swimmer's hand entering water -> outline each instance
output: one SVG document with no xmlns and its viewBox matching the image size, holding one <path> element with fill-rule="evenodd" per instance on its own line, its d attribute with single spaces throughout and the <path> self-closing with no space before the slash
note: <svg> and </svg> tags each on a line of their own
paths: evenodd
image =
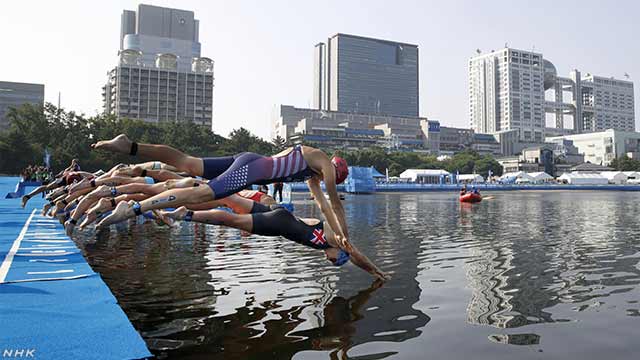
<svg viewBox="0 0 640 360">
<path fill-rule="evenodd" d="M 376 277 L 382 281 L 386 281 L 390 279 L 390 275 L 382 271 L 372 262 L 345 238 L 341 236 L 336 234 L 336 240 L 340 248 L 345 251 L 349 253 L 351 262 L 365 271 L 366 271 Z"/>
</svg>

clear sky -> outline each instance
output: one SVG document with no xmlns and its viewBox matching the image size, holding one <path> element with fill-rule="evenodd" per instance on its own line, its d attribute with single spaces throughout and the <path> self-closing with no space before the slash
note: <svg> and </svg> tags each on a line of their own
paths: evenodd
<svg viewBox="0 0 640 360">
<path fill-rule="evenodd" d="M 485 52 L 503 47 L 506 42 L 511 47 L 538 51 L 555 64 L 560 76 L 568 76 L 571 69 L 622 79 L 626 71 L 639 86 L 640 74 L 640 1 L 547 1 L 382 1 L 376 0 L 270 1 L 179 1 L 149 0 L 147 4 L 193 10 L 200 21 L 200 39 L 203 55 L 215 60 L 214 131 L 225 136 L 234 128 L 244 126 L 262 137 L 268 137 L 272 111 L 278 103 L 309 108 L 312 92 L 313 45 L 338 32 L 418 44 L 420 51 L 420 114 L 449 126 L 468 127 L 468 101 L 467 62 L 478 47 Z M 2 60 L 0 64 L 0 80 L 45 83 L 46 101 L 57 103 L 58 92 L 62 93 L 62 107 L 92 115 L 102 110 L 101 87 L 105 83 L 107 71 L 115 66 L 119 44 L 120 16 L 123 9 L 136 10 L 139 2 L 120 0 L 98 1 L 15 1 L 2 1 L 0 8 L 0 32 Z M 635 88 L 636 124 L 640 118 L 640 90 Z"/>
</svg>

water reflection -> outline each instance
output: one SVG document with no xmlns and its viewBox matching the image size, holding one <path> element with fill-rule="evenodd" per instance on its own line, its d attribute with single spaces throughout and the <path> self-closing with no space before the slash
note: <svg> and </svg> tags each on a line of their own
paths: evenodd
<svg viewBox="0 0 640 360">
<path fill-rule="evenodd" d="M 394 272 L 394 281 L 383 286 L 378 281 L 370 285 L 371 277 L 352 265 L 344 269 L 328 266 L 323 256 L 317 252 L 277 238 L 243 237 L 238 230 L 187 223 L 173 229 L 158 227 L 150 223 L 132 223 L 95 234 L 88 232 L 78 236 L 90 263 L 103 277 L 135 326 L 141 333 L 151 350 L 159 357 L 197 358 L 218 356 L 227 359 L 263 358 L 268 357 L 289 358 L 302 351 L 327 351 L 331 357 L 346 353 L 354 346 L 374 341 L 400 342 L 417 337 L 431 318 L 412 307 L 420 297 L 420 288 L 416 280 L 418 261 L 416 255 L 419 241 L 408 242 L 399 247 L 392 230 L 388 231 L 388 219 L 370 203 L 362 207 L 368 216 L 351 228 L 353 242 L 386 269 Z M 307 216 L 319 216 L 311 202 L 298 202 L 296 211 Z M 354 217 L 360 215 L 358 202 L 366 199 L 354 199 L 345 207 Z M 385 351 L 368 354 L 375 358 L 383 358 L 396 352 Z"/>
<path fill-rule="evenodd" d="M 149 223 L 128 225 L 97 233 L 87 232 L 77 237 L 95 271 L 99 271 L 136 327 L 157 357 L 248 359 L 277 358 L 412 358 L 416 356 L 439 358 L 535 358 L 544 345 L 546 352 L 556 343 L 568 357 L 582 356 L 595 359 L 612 354 L 612 344 L 598 342 L 602 338 L 602 327 L 615 326 L 619 343 L 626 349 L 636 349 L 637 321 L 640 310 L 638 293 L 640 278 L 637 230 L 640 224 L 640 196 L 630 193 L 524 192 L 492 194 L 494 198 L 475 205 L 460 204 L 452 194 L 378 194 L 374 196 L 348 196 L 345 204 L 352 242 L 393 277 L 381 287 L 356 267 L 336 268 L 328 265 L 320 253 L 283 240 L 242 235 L 234 229 L 188 224 L 174 229 L 162 228 Z M 318 209 L 298 195 L 295 205 L 297 214 L 307 217 L 320 217 Z M 584 340 L 572 344 L 572 335 Z"/>
<path fill-rule="evenodd" d="M 578 303 L 598 299 L 602 301 L 612 294 L 634 290 L 640 281 L 636 244 L 628 240 L 634 238 L 633 228 L 629 224 L 638 222 L 632 214 L 637 213 L 637 205 L 627 203 L 621 206 L 624 198 L 616 193 L 606 195 L 605 201 L 594 194 L 578 207 L 571 193 L 552 194 L 546 193 L 523 193 L 518 196 L 498 197 L 484 209 L 477 209 L 483 216 L 466 229 L 474 239 L 483 239 L 484 243 L 471 249 L 472 260 L 466 264 L 466 271 L 472 295 L 468 310 L 468 322 L 478 324 L 486 324 L 503 328 L 513 328 L 535 323 L 564 321 L 568 319 L 554 317 L 547 309 L 561 303 Z M 474 210 L 462 211 L 461 222 L 474 220 L 469 214 Z M 600 215 L 596 217 L 592 212 L 595 208 Z"/>
</svg>

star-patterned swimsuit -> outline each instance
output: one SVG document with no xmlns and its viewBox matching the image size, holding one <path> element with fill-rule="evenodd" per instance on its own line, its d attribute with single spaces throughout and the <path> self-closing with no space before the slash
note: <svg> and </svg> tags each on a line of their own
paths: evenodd
<svg viewBox="0 0 640 360">
<path fill-rule="evenodd" d="M 203 158 L 204 172 L 203 177 L 211 180 L 207 183 L 215 193 L 215 199 L 224 198 L 254 184 L 260 185 L 278 182 L 293 182 L 304 181 L 316 174 L 307 164 L 303 157 L 301 146 L 297 145 L 291 152 L 284 156 L 278 157 L 266 157 L 258 154 L 247 152 L 231 157 L 209 158 Z"/>
</svg>

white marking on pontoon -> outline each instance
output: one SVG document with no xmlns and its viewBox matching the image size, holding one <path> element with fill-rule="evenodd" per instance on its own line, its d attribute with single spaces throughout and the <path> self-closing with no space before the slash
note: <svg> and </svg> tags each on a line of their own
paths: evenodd
<svg viewBox="0 0 640 360">
<path fill-rule="evenodd" d="M 55 237 L 67 235 L 62 231 L 57 231 L 55 232 L 36 232 L 26 233 L 26 236 L 34 236 L 51 237 Z"/>
<path fill-rule="evenodd" d="M 36 209 L 34 209 L 29 217 L 26 221 L 21 231 L 16 239 L 12 245 L 3 262 L 0 266 L 0 283 L 3 283 L 6 278 L 14 257 L 16 254 L 20 246 L 20 243 L 24 237 L 31 221 L 34 216 Z"/>
<path fill-rule="evenodd" d="M 20 283 L 24 282 L 45 281 L 66 280 L 68 280 L 79 279 L 88 277 L 92 274 L 82 274 L 80 275 L 71 276 L 65 277 L 41 278 L 22 279 L 18 280 L 5 281 L 4 283 Z"/>
<path fill-rule="evenodd" d="M 34 253 L 19 254 L 15 254 L 15 256 L 28 256 L 32 257 L 37 256 L 63 256 L 80 253 L 78 252 L 80 251 L 77 251 L 73 252 L 60 252 L 56 253 L 54 252 L 50 252 Z"/>
<path fill-rule="evenodd" d="M 75 249 L 75 246 L 55 246 L 55 245 L 52 247 L 48 247 L 44 249 L 42 248 L 36 247 L 22 248 L 19 250 L 44 250 L 63 249 Z M 59 252 L 64 250 L 54 250 Z M 36 251 L 31 251 L 34 252 L 38 252 Z M 47 245 L 50 246 L 52 245 Z"/>
<path fill-rule="evenodd" d="M 67 240 L 23 240 L 23 242 L 27 242 L 44 243 L 56 243 L 54 244 L 63 243 L 70 243 L 73 241 Z"/>
<path fill-rule="evenodd" d="M 30 259 L 29 262 L 44 262 L 48 263 L 61 262 L 66 262 L 69 260 L 67 259 Z"/>
<path fill-rule="evenodd" d="M 37 271 L 27 272 L 28 275 L 37 275 L 50 274 L 67 273 L 74 272 L 74 270 L 68 269 L 61 269 L 63 270 L 47 271 Z"/>
</svg>

